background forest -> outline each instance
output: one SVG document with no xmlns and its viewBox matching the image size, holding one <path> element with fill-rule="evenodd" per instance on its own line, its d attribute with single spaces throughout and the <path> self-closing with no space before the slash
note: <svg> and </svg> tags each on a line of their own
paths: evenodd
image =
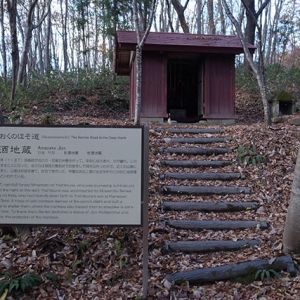
<svg viewBox="0 0 300 300">
<path fill-rule="evenodd" d="M 17 106 L 29 101 L 41 101 L 54 97 L 65 97 L 68 101 L 79 95 L 97 95 L 97 99 L 103 102 L 119 99 L 128 100 L 127 78 L 116 78 L 113 73 L 114 59 L 114 36 L 117 29 L 134 30 L 132 5 L 130 1 L 108 0 L 32 0 L 28 1 L 0 0 L 0 47 L 1 51 L 0 64 L 0 98 L 4 109 L 8 105 Z M 247 41 L 253 44 L 261 43 L 262 57 L 254 57 L 257 61 L 263 59 L 266 66 L 266 74 L 270 93 L 284 89 L 299 97 L 299 79 L 300 51 L 299 46 L 300 24 L 299 16 L 300 4 L 295 0 L 256 1 L 250 0 L 226 1 L 231 11 L 238 21 Z M 151 31 L 177 32 L 236 35 L 235 29 L 226 15 L 221 0 L 158 0 Z M 257 89 L 256 80 L 250 80 L 242 67 L 244 57 L 238 57 L 236 62 L 238 88 L 246 89 L 251 98 Z M 139 20 L 141 29 L 146 28 L 151 8 L 151 0 L 138 1 Z M 257 27 L 261 33 L 261 40 L 257 40 Z M 245 9 L 246 5 L 252 11 L 253 16 Z"/>
</svg>

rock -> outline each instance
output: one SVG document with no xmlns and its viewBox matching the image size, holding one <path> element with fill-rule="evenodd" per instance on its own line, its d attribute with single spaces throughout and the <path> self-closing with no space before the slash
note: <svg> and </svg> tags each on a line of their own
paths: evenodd
<svg viewBox="0 0 300 300">
<path fill-rule="evenodd" d="M 300 118 L 292 118 L 294 119 L 290 119 L 288 122 L 293 125 L 298 126 L 300 125 Z"/>
<path fill-rule="evenodd" d="M 271 119 L 272 123 L 276 123 L 275 124 L 284 122 L 284 119 L 279 117 L 274 117 Z"/>
<path fill-rule="evenodd" d="M 258 208 L 256 212 L 258 213 L 256 214 L 265 214 L 266 211 L 264 206 L 262 206 Z"/>
</svg>

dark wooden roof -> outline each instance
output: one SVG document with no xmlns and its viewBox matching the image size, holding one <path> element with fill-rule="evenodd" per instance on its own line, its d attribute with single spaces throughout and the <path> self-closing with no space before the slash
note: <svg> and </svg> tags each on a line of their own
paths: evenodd
<svg viewBox="0 0 300 300">
<path fill-rule="evenodd" d="M 143 48 L 143 51 L 152 51 L 196 53 L 208 53 L 231 54 L 240 54 L 244 52 L 241 42 L 237 36 L 215 35 L 188 34 L 182 33 L 151 32 L 150 32 Z M 116 59 L 115 71 L 121 75 L 129 75 L 130 53 L 135 50 L 137 40 L 135 31 L 117 31 L 115 43 L 116 45 L 115 51 Z M 249 44 L 249 51 L 254 52 L 256 48 L 255 46 Z"/>
</svg>

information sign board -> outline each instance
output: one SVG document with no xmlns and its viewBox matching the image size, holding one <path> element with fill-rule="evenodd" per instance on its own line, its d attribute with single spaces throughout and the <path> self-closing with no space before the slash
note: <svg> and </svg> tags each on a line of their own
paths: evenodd
<svg viewBox="0 0 300 300">
<path fill-rule="evenodd" d="M 143 180 L 145 177 L 143 165 L 145 143 L 144 138 L 144 127 L 88 126 L 80 127 L 9 126 L 0 126 L 0 224 L 53 225 L 142 225 L 142 217 Z"/>
</svg>

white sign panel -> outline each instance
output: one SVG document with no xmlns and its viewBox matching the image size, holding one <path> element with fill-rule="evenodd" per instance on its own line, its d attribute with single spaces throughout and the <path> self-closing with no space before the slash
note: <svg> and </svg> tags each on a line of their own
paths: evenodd
<svg viewBox="0 0 300 300">
<path fill-rule="evenodd" d="M 70 127 L 2 126 L 0 130 L 0 224 L 69 225 L 141 225 L 143 142 L 143 128 L 139 127 Z"/>
</svg>

